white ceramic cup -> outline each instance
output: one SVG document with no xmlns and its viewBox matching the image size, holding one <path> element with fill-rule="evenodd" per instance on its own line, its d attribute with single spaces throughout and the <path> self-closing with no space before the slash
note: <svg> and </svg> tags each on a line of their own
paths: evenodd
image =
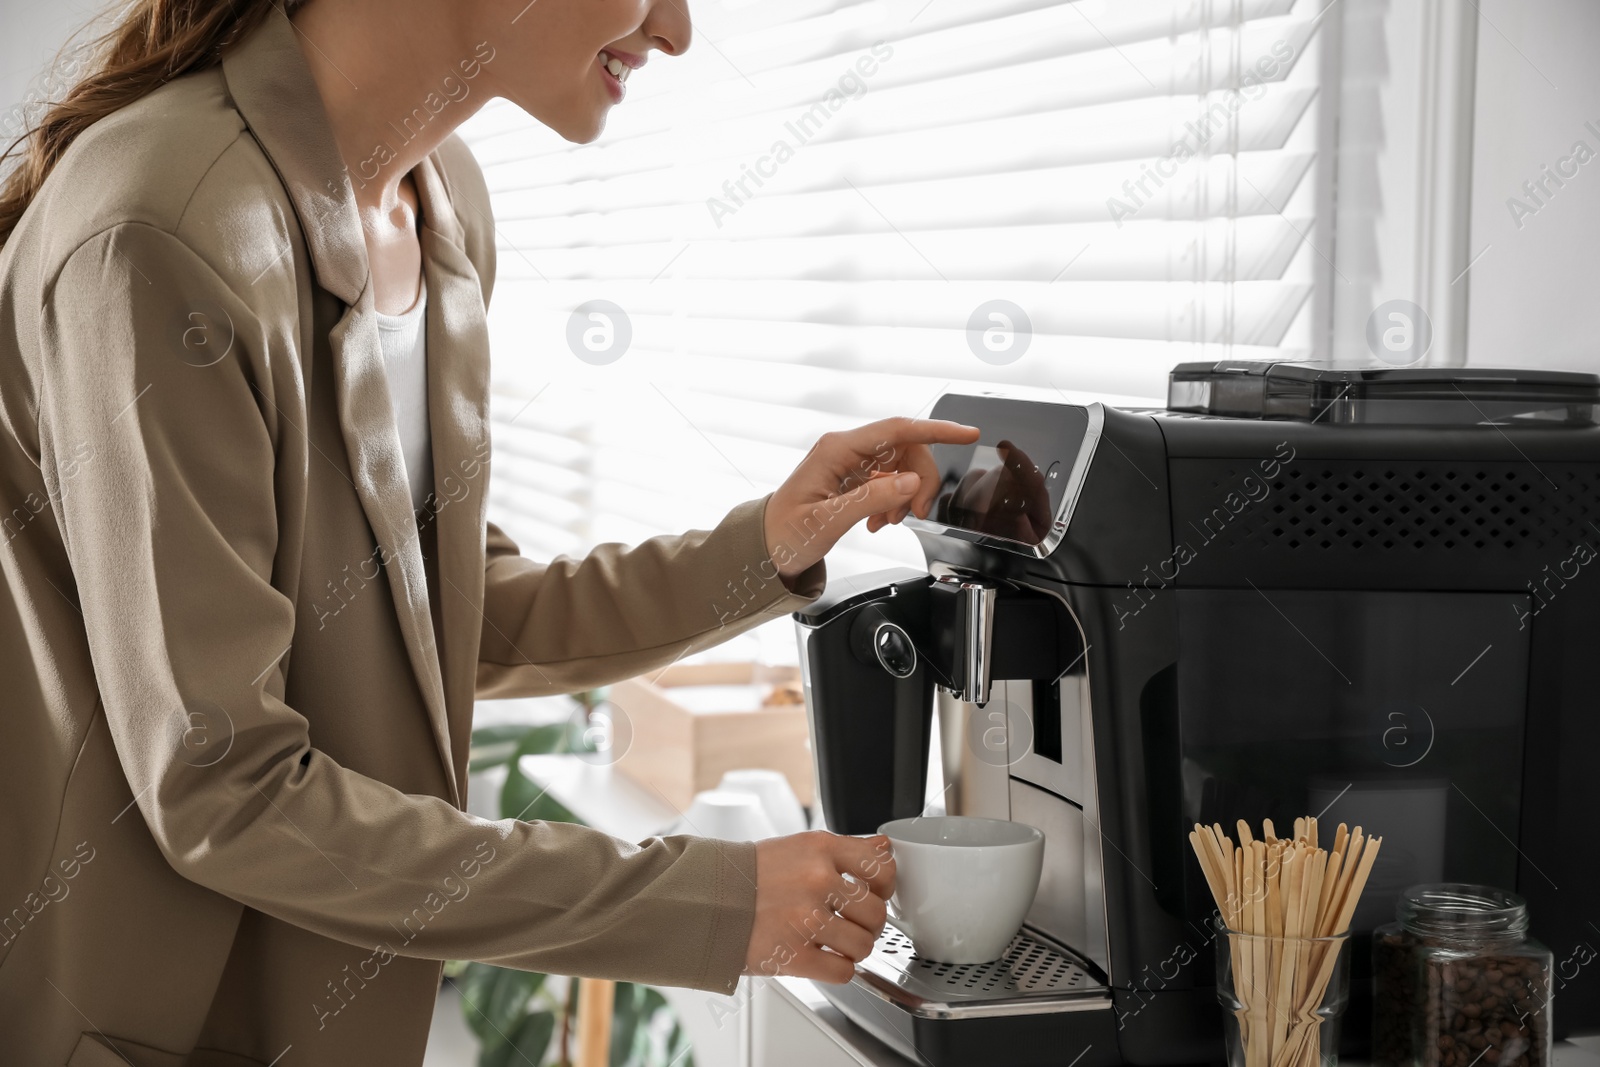
<svg viewBox="0 0 1600 1067">
<path fill-rule="evenodd" d="M 804 810 L 787 777 L 780 771 L 769 769 L 738 769 L 725 772 L 718 786 L 718 790 L 752 794 L 757 797 L 778 835 L 788 835 L 803 832 L 807 828 Z"/>
<path fill-rule="evenodd" d="M 901 819 L 882 825 L 878 831 L 888 837 L 896 864 L 896 885 L 889 922 L 911 938 L 917 954 L 932 961 L 957 964 L 990 962 L 999 958 L 1020 929 L 1037 891 L 1042 868 L 1044 833 L 1032 826 L 1012 821 L 954 816 Z"/>
<path fill-rule="evenodd" d="M 778 836 L 764 810 L 758 797 L 748 793 L 728 791 L 718 789 L 699 792 L 676 827 L 676 832 L 729 841 L 755 841 Z"/>
</svg>

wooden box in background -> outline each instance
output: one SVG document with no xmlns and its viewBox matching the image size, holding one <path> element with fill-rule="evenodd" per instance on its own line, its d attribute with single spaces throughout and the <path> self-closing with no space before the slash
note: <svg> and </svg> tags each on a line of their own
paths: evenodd
<svg viewBox="0 0 1600 1067">
<path fill-rule="evenodd" d="M 616 766 L 632 778 L 659 791 L 672 805 L 685 810 L 697 792 L 717 787 L 725 771 L 746 768 L 772 768 L 785 774 L 801 803 L 810 807 L 814 796 L 812 760 L 798 668 L 715 662 L 673 665 L 658 673 L 611 685 L 608 700 L 626 716 L 632 738 L 619 729 L 617 738 L 628 745 Z"/>
</svg>

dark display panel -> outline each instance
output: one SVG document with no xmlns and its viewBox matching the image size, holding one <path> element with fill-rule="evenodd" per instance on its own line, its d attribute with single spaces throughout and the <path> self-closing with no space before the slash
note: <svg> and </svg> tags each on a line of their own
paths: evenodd
<svg viewBox="0 0 1600 1067">
<path fill-rule="evenodd" d="M 935 445 L 932 453 L 941 473 L 941 488 L 931 517 L 944 525 L 1034 546 L 1047 537 L 1065 496 L 1072 470 L 1087 433 L 1088 413 L 1084 407 L 985 397 L 945 396 L 935 407 L 931 416 L 978 426 L 982 432 L 976 445 Z"/>
</svg>

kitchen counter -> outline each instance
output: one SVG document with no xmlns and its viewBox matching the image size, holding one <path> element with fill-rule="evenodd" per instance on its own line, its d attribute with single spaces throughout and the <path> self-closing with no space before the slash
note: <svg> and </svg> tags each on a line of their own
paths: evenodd
<svg viewBox="0 0 1600 1067">
<path fill-rule="evenodd" d="M 793 977 L 756 981 L 749 1029 L 747 1063 L 750 1067 L 770 1067 L 802 1063 L 812 1067 L 906 1067 L 912 1063 L 883 1044 L 847 1018 L 828 1002 L 813 982 Z"/>
<path fill-rule="evenodd" d="M 896 1054 L 848 1019 L 825 999 L 814 983 L 799 979 L 782 978 L 759 983 L 764 987 L 755 993 L 748 1041 L 748 1067 L 789 1067 L 798 1063 L 810 1067 L 917 1067 L 915 1062 Z M 1552 1067 L 1600 1067 L 1600 1036 L 1555 1044 Z M 1367 1060 L 1343 1059 L 1340 1067 L 1369 1067 Z M 988 1063 L 973 1067 L 993 1067 Z"/>
</svg>

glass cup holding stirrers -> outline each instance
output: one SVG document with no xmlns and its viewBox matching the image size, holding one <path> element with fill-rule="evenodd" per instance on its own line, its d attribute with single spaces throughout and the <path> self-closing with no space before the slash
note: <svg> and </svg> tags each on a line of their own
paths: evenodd
<svg viewBox="0 0 1600 1067">
<path fill-rule="evenodd" d="M 1339 1023 L 1348 1000 L 1349 928 L 1383 839 L 1340 824 L 1329 849 L 1320 848 L 1316 817 L 1296 818 L 1292 837 L 1277 839 L 1271 819 L 1264 820 L 1259 839 L 1244 820 L 1238 820 L 1238 845 L 1216 822 L 1209 827 L 1197 823 L 1189 838 L 1217 905 L 1217 989 L 1224 1012 L 1229 1067 L 1336 1067 Z"/>
<path fill-rule="evenodd" d="M 1219 919 L 1214 919 L 1217 939 L 1216 965 L 1217 992 L 1224 1011 L 1224 1030 L 1228 1067 L 1337 1067 L 1340 1027 L 1349 997 L 1349 931 L 1327 937 L 1292 937 L 1248 934 L 1228 929 Z"/>
</svg>

